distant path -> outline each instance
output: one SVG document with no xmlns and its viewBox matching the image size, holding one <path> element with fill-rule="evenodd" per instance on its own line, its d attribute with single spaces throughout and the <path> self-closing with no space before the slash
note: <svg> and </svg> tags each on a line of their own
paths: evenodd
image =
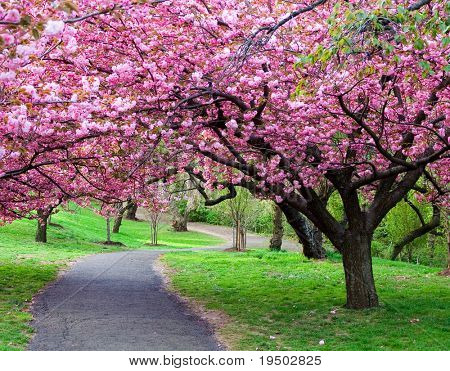
<svg viewBox="0 0 450 371">
<path fill-rule="evenodd" d="M 206 350 L 222 350 L 207 323 L 189 311 L 187 307 L 166 290 L 160 277 L 153 267 L 158 256 L 165 251 L 187 251 L 183 250 L 144 251 L 140 250 L 93 255 L 79 261 L 53 284 L 36 297 L 32 309 L 34 319 L 32 323 L 36 333 L 29 346 L 29 350 Z M 202 232 L 225 239 L 225 244 L 189 250 L 223 249 L 232 245 L 232 231 L 230 227 L 215 226 L 199 223 L 189 223 L 189 230 Z M 247 247 L 268 247 L 269 238 L 249 233 Z M 298 245 L 290 241 L 283 241 L 284 248 L 298 250 Z"/>
<path fill-rule="evenodd" d="M 220 226 L 201 223 L 194 223 L 190 222 L 188 225 L 188 230 L 195 231 L 204 233 L 219 237 L 225 240 L 227 247 L 231 247 L 232 241 L 232 228 L 224 226 Z M 270 237 L 263 236 L 252 233 L 247 233 L 247 248 L 265 248 L 269 246 Z M 284 239 L 283 242 L 282 249 L 293 251 L 300 251 L 300 245 L 290 240 Z"/>
<path fill-rule="evenodd" d="M 222 248 L 227 247 L 231 247 L 233 240 L 233 230 L 231 227 L 214 225 L 204 223 L 190 222 L 188 224 L 188 230 L 200 232 L 212 235 L 221 238 L 226 241 L 222 246 Z M 247 233 L 247 248 L 268 248 L 269 246 L 270 237 L 263 236 L 252 233 Z M 282 249 L 292 251 L 301 251 L 301 245 L 291 240 L 283 239 Z M 138 208 L 136 216 L 142 220 L 148 220 L 148 215 L 144 208 Z M 170 215 L 163 214 L 162 219 L 163 222 L 170 225 Z"/>
</svg>

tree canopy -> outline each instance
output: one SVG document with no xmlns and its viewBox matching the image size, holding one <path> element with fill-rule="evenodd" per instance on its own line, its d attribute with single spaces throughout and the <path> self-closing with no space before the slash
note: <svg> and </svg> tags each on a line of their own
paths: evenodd
<svg viewBox="0 0 450 371">
<path fill-rule="evenodd" d="M 375 228 L 392 208 L 422 181 L 423 198 L 447 205 L 449 132 L 449 4 L 442 1 L 363 0 L 302 2 L 262 0 L 80 1 L 41 2 L 29 0 L 0 11 L 2 49 L 0 70 L 1 92 L 0 160 L 1 216 L 8 221 L 64 196 L 79 199 L 94 197 L 114 203 L 131 195 L 138 200 L 148 186 L 160 179 L 168 181 L 179 171 L 188 172 L 202 189 L 228 189 L 230 195 L 206 202 L 212 203 L 236 196 L 235 186 L 243 186 L 256 195 L 276 200 L 306 247 L 307 240 L 301 219 L 304 214 L 343 255 L 348 292 L 348 306 L 356 308 L 377 305 L 370 260 L 370 242 Z M 337 220 L 325 209 L 328 191 L 337 190 L 344 205 L 345 220 Z M 310 257 L 323 256 L 311 248 Z"/>
</svg>

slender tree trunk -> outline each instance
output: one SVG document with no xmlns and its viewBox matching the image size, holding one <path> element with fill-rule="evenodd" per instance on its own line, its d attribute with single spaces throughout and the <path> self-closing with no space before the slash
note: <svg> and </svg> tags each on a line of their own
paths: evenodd
<svg viewBox="0 0 450 371">
<path fill-rule="evenodd" d="M 273 226 L 272 237 L 270 241 L 270 247 L 269 245 L 270 250 L 276 251 L 280 251 L 282 246 L 283 233 L 282 212 L 279 206 L 275 204 L 273 206 L 274 211 L 273 222 Z"/>
<path fill-rule="evenodd" d="M 136 221 L 137 219 L 136 214 L 138 206 L 137 205 L 135 202 L 129 201 L 128 209 L 124 219 Z"/>
<path fill-rule="evenodd" d="M 238 251 L 244 251 L 246 248 L 246 231 L 245 227 L 242 226 L 242 222 L 240 220 L 236 220 L 234 228 L 233 226 L 233 247 Z"/>
<path fill-rule="evenodd" d="M 158 243 L 158 220 L 153 218 L 152 218 L 150 222 L 151 243 L 151 244 L 156 246 Z"/>
<path fill-rule="evenodd" d="M 106 241 L 108 244 L 111 243 L 111 234 L 110 219 L 108 216 L 106 219 L 106 231 L 107 239 Z"/>
<path fill-rule="evenodd" d="M 237 220 L 236 227 L 236 249 L 237 251 L 241 251 L 241 238 L 242 236 L 240 228 L 240 222 L 241 221 Z"/>
<path fill-rule="evenodd" d="M 241 224 L 239 232 L 240 234 L 240 250 L 238 251 L 245 251 L 246 249 L 246 231 L 245 227 Z"/>
<path fill-rule="evenodd" d="M 358 309 L 369 308 L 378 306 L 378 299 L 376 291 L 372 268 L 371 245 L 372 236 L 368 233 L 363 231 L 351 231 L 348 235 L 344 244 L 342 251 L 347 293 L 347 300 L 346 307 L 353 309 Z"/>
<path fill-rule="evenodd" d="M 326 253 L 322 245 L 322 237 L 318 238 L 319 234 L 314 233 L 314 229 L 304 216 L 299 212 L 293 208 L 284 204 L 279 205 L 281 209 L 285 215 L 288 222 L 293 228 L 296 233 L 303 248 L 303 253 L 307 258 L 312 259 L 322 259 L 326 257 Z"/>
<path fill-rule="evenodd" d="M 37 228 L 35 237 L 35 241 L 38 242 L 46 243 L 47 241 L 47 232 L 48 218 L 51 212 L 50 210 L 50 212 L 44 209 L 38 209 L 37 212 L 38 217 L 37 224 Z"/>
</svg>

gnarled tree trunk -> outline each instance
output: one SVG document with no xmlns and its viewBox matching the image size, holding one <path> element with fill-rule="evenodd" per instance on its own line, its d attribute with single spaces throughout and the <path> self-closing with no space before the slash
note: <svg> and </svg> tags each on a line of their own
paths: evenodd
<svg viewBox="0 0 450 371">
<path fill-rule="evenodd" d="M 172 223 L 172 227 L 174 231 L 179 232 L 183 232 L 188 231 L 187 225 L 188 219 L 188 211 L 183 214 L 181 214 L 178 210 L 174 212 Z"/>
<path fill-rule="evenodd" d="M 355 230 L 348 234 L 343 247 L 342 252 L 347 292 L 347 300 L 346 307 L 353 309 L 358 309 L 369 308 L 378 306 L 378 300 L 373 275 L 371 249 L 371 241 L 372 237 L 368 232 Z"/>
<path fill-rule="evenodd" d="M 129 201 L 127 207 L 127 212 L 124 219 L 136 221 L 138 220 L 136 216 L 137 209 L 138 207 L 136 203 L 132 201 Z"/>
<path fill-rule="evenodd" d="M 131 206 L 134 206 L 128 202 L 127 203 L 124 207 L 122 203 L 118 205 L 118 212 L 116 217 L 114 221 L 113 230 L 112 228 L 112 233 L 119 233 L 123 218 L 124 215 L 126 211 L 130 209 Z"/>
<path fill-rule="evenodd" d="M 288 222 L 293 228 L 296 233 L 303 248 L 303 254 L 310 259 L 325 259 L 326 253 L 322 245 L 322 237 L 321 233 L 315 233 L 312 226 L 302 214 L 293 208 L 285 204 L 281 204 L 280 207 L 286 217 Z"/>
<path fill-rule="evenodd" d="M 114 221 L 113 230 L 112 228 L 112 233 L 119 233 L 121 225 L 123 218 L 123 216 L 124 212 L 122 212 L 117 215 Z"/>
<path fill-rule="evenodd" d="M 270 241 L 270 247 L 269 245 L 270 250 L 276 251 L 280 251 L 282 246 L 283 233 L 282 212 L 279 206 L 275 204 L 273 206 L 274 213 L 273 216 L 273 226 L 272 237 Z"/>
</svg>

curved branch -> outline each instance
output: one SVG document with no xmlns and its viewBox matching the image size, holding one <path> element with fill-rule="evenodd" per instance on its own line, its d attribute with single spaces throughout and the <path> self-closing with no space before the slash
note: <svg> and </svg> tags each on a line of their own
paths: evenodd
<svg viewBox="0 0 450 371">
<path fill-rule="evenodd" d="M 433 205 L 433 216 L 429 222 L 414 230 L 407 234 L 402 240 L 395 244 L 391 258 L 392 260 L 396 259 L 406 245 L 412 242 L 416 239 L 430 232 L 436 228 L 440 225 L 440 212 L 439 208 L 435 205 Z"/>
</svg>

